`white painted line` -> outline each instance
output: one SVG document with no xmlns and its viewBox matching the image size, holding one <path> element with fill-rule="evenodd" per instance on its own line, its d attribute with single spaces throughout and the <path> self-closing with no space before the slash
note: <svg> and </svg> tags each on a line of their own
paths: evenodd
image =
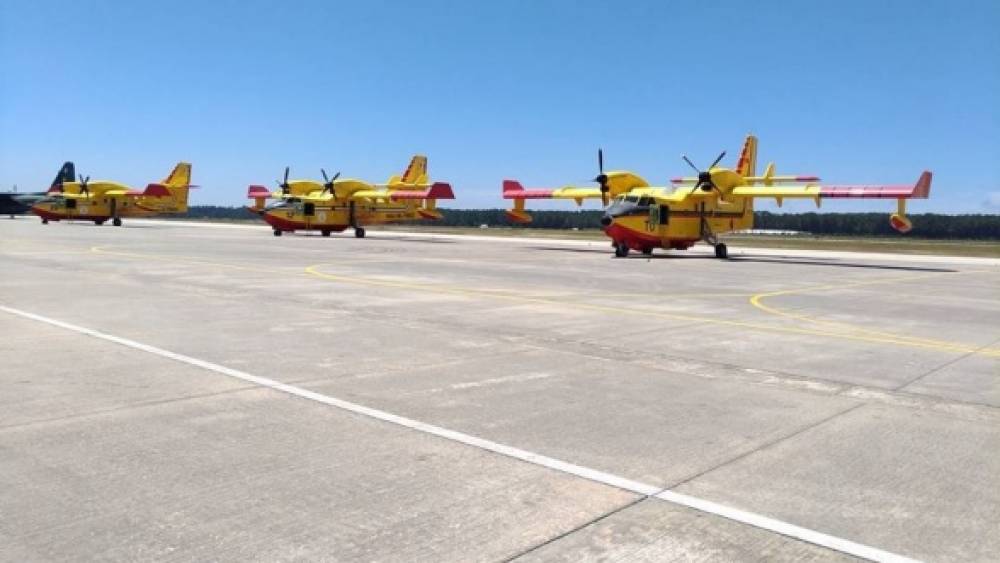
<svg viewBox="0 0 1000 563">
<path fill-rule="evenodd" d="M 0 305 L 0 311 L 128 347 L 302 398 L 494 453 L 641 495 L 658 499 L 714 515 L 854 556 L 874 561 L 899 562 L 911 562 L 915 560 L 896 554 L 750 512 L 730 507 L 706 500 L 674 492 L 595 469 L 578 465 L 546 456 L 361 405 L 277 381 L 131 340 L 13 308 Z"/>
</svg>

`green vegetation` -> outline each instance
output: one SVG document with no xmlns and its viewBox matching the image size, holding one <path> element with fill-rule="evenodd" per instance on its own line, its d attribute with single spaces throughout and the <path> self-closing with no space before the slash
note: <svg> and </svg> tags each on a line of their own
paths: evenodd
<svg viewBox="0 0 1000 563">
<path fill-rule="evenodd" d="M 782 214 L 762 211 L 755 214 L 755 228 L 800 231 L 813 235 L 825 235 L 877 237 L 881 236 L 892 237 L 892 242 L 899 242 L 902 238 L 889 226 L 888 213 L 816 213 Z M 596 229 L 602 212 L 597 210 L 573 211 L 540 210 L 531 212 L 535 220 L 529 226 L 511 225 L 502 209 L 441 209 L 445 218 L 434 225 L 444 227 L 505 227 L 514 230 L 529 230 L 535 235 L 544 230 Z M 1000 214 L 945 215 L 927 213 L 910 215 L 914 225 L 913 231 L 905 236 L 906 240 L 923 239 L 1000 240 Z M 249 221 L 259 220 L 244 208 L 213 206 L 192 206 L 185 218 Z"/>
</svg>

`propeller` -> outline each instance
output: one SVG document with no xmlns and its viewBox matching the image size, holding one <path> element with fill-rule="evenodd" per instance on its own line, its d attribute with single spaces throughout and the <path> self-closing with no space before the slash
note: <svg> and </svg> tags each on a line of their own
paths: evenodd
<svg viewBox="0 0 1000 563">
<path fill-rule="evenodd" d="M 600 184 L 599 185 L 601 194 L 602 206 L 607 207 L 609 203 L 609 195 L 608 176 L 604 173 L 603 166 L 603 150 L 599 148 L 598 155 L 599 175 L 592 180 Z"/>
<path fill-rule="evenodd" d="M 290 167 L 286 166 L 284 172 L 284 176 L 282 181 L 276 181 L 278 185 L 281 189 L 283 195 L 288 195 L 290 190 L 288 183 L 289 172 L 289 168 Z"/>
<path fill-rule="evenodd" d="M 328 178 L 325 170 L 321 168 L 321 172 L 325 182 L 323 185 L 324 187 L 324 191 L 328 192 L 336 198 L 336 194 L 334 188 L 334 182 L 338 179 L 341 174 L 339 170 L 332 178 Z"/>
<path fill-rule="evenodd" d="M 713 182 L 710 170 L 716 166 L 724 157 L 727 151 L 723 151 L 712 163 L 705 171 L 700 170 L 686 155 L 682 155 L 682 159 L 693 169 L 698 173 L 698 180 L 695 186 L 695 189 L 701 189 L 704 191 L 712 191 L 713 189 L 719 192 L 721 197 L 723 195 L 721 191 Z"/>
<path fill-rule="evenodd" d="M 81 174 L 79 175 L 80 191 L 82 193 L 86 193 L 89 197 L 89 189 L 88 185 L 90 176 L 85 177 Z"/>
</svg>

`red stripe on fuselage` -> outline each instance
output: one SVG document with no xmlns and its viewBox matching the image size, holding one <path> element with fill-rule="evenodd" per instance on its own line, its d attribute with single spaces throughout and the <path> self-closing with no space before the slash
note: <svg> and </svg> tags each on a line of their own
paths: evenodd
<svg viewBox="0 0 1000 563">
<path fill-rule="evenodd" d="M 651 234 L 631 229 L 616 222 L 604 229 L 605 234 L 616 243 L 623 242 L 631 248 L 635 250 L 652 247 L 657 248 L 666 247 L 680 249 L 688 248 L 698 241 L 698 239 L 663 239 Z"/>
<path fill-rule="evenodd" d="M 326 224 L 312 223 L 308 225 L 303 221 L 295 221 L 283 218 L 267 213 L 263 213 L 262 216 L 265 221 L 277 230 L 285 231 L 306 230 L 328 230 L 338 232 L 345 230 L 349 225 Z"/>
<path fill-rule="evenodd" d="M 108 215 L 74 215 L 58 213 L 32 208 L 32 212 L 42 218 L 49 221 L 72 220 L 90 221 L 99 220 L 106 220 L 111 217 Z"/>
</svg>

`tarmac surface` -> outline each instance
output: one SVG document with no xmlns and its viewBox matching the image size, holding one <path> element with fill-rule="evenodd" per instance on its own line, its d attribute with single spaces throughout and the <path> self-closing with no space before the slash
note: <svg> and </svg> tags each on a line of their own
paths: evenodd
<svg viewBox="0 0 1000 563">
<path fill-rule="evenodd" d="M 274 236 L 264 227 L 129 221 L 122 227 L 0 219 L 0 561 L 126 560 L 645 561 L 883 560 L 989 561 L 1000 548 L 1000 260 L 730 248 L 731 260 L 716 260 L 706 249 L 615 259 L 607 242 L 469 237 L 369 231 L 369 237 Z"/>
</svg>

